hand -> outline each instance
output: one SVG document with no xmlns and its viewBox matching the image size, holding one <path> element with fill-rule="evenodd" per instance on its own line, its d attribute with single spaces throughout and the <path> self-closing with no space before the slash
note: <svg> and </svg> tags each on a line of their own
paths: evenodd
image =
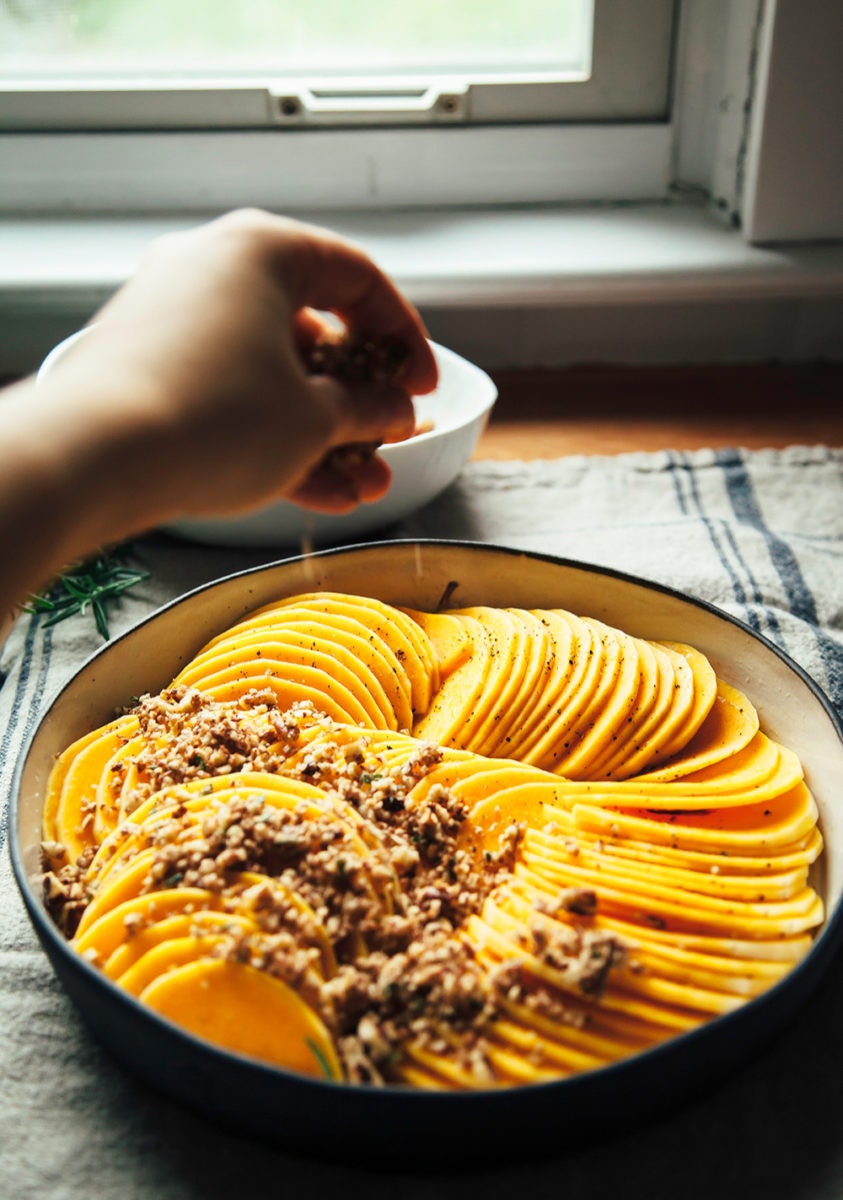
<svg viewBox="0 0 843 1200">
<path fill-rule="evenodd" d="M 153 244 L 135 277 L 103 308 L 93 327 L 56 369 L 49 385 L 66 392 L 88 387 L 90 416 L 124 428 L 139 450 L 148 450 L 147 468 L 160 478 L 162 506 L 172 515 L 236 511 L 282 496 L 318 510 L 340 512 L 382 496 L 390 482 L 388 465 L 377 455 L 326 456 L 326 451 L 347 443 L 376 443 L 406 439 L 415 429 L 410 394 L 430 391 L 436 384 L 436 367 L 418 315 L 363 252 L 332 234 L 264 213 L 247 211 L 232 214 L 185 234 L 170 235 Z M 326 376 L 308 376 L 302 361 L 309 345 L 324 332 L 325 322 L 316 310 L 335 312 L 355 337 L 401 343 L 408 353 L 399 378 L 392 383 L 345 384 Z"/>
<path fill-rule="evenodd" d="M 384 494 L 390 470 L 378 455 L 336 456 L 327 452 L 346 444 L 401 440 L 414 431 L 411 395 L 433 389 L 437 369 L 418 314 L 362 251 L 330 233 L 260 212 L 233 213 L 188 233 L 168 236 L 153 244 L 133 279 L 105 306 L 90 328 L 39 385 L 30 380 L 13 388 L 0 405 L 0 556 L 5 565 L 0 584 L 0 612 L 72 560 L 178 516 L 235 512 L 283 497 L 322 511 L 340 512 Z M 324 311 L 338 315 L 355 338 L 401 343 L 407 353 L 400 379 L 390 383 L 347 384 L 305 372 L 302 356 L 325 329 Z"/>
</svg>

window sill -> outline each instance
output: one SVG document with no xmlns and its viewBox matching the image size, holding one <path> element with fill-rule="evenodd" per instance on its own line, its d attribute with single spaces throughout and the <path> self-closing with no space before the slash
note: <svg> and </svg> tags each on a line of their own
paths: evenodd
<svg viewBox="0 0 843 1200">
<path fill-rule="evenodd" d="M 753 247 L 699 205 L 677 203 L 583 208 L 440 209 L 421 212 L 302 214 L 328 224 L 364 245 L 422 309 L 433 336 L 489 367 L 563 365 L 575 362 L 699 362 L 843 359 L 843 244 Z M 3 217 L 0 221 L 0 374 L 31 371 L 51 345 L 84 322 L 134 268 L 146 244 L 157 234 L 195 224 L 197 217 L 130 216 Z"/>
</svg>

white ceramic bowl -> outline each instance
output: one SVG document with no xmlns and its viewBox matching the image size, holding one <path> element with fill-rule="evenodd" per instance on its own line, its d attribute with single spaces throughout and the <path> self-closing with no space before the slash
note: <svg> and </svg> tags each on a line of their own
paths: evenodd
<svg viewBox="0 0 843 1200">
<path fill-rule="evenodd" d="M 429 541 L 358 546 L 278 563 L 212 583 L 174 602 L 101 650 L 62 688 L 36 730 L 17 768 L 11 820 L 11 851 L 16 875 L 36 930 L 60 978 L 99 1038 L 132 1070 L 154 1086 L 221 1121 L 302 1150 L 361 1155 L 377 1161 L 432 1162 L 450 1153 L 461 1162 L 552 1147 L 555 1153 L 654 1116 L 698 1095 L 733 1071 L 791 1020 L 821 978 L 843 938 L 843 813 L 839 798 L 843 767 L 842 732 L 830 704 L 808 677 L 776 648 L 713 607 L 632 577 L 556 559 L 483 545 Z M 161 689 L 209 638 L 257 607 L 279 597 L 312 590 L 341 590 L 372 595 L 388 602 L 434 609 L 448 586 L 451 605 L 559 606 L 600 619 L 638 636 L 690 642 L 708 656 L 719 676 L 751 696 L 766 731 L 798 752 L 818 806 L 826 850 L 812 881 L 826 903 L 826 921 L 807 957 L 775 986 L 740 1008 L 647 1051 L 600 1069 L 545 1084 L 467 1093 L 348 1087 L 294 1075 L 207 1045 L 157 1016 L 73 951 L 46 914 L 39 887 L 41 818 L 47 777 L 58 752 L 83 733 L 103 723 L 134 694 Z M 531 1132 L 522 1145 L 511 1132 L 514 1127 Z"/>
<path fill-rule="evenodd" d="M 346 541 L 401 520 L 433 499 L 454 481 L 473 453 L 497 397 L 496 386 L 485 372 L 459 355 L 437 344 L 432 344 L 439 370 L 439 383 L 434 393 L 414 398 L 419 423 L 431 422 L 434 428 L 403 443 L 384 446 L 380 452 L 394 473 L 389 492 L 378 502 L 363 505 L 344 515 L 313 514 L 291 503 L 280 501 L 248 514 L 231 517 L 186 518 L 167 525 L 168 531 L 189 540 L 210 544 L 300 548 L 303 542 L 323 545 Z M 37 374 L 42 380 L 85 331 L 72 334 L 49 353 Z"/>
</svg>

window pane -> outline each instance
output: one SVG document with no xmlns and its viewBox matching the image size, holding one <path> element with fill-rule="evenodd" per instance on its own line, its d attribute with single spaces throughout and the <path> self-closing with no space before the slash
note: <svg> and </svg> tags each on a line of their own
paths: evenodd
<svg viewBox="0 0 843 1200">
<path fill-rule="evenodd" d="M 240 77 L 314 77 L 413 74 L 451 74 L 472 79 L 513 75 L 589 75 L 594 0 L 304 0 L 96 0 L 0 0 L 0 76 L 10 80 L 60 77 L 185 78 L 221 75 Z"/>
</svg>

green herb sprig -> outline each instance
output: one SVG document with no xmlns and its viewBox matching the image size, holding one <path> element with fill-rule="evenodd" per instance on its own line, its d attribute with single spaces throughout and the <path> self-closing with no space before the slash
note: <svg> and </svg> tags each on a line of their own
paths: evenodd
<svg viewBox="0 0 843 1200">
<path fill-rule="evenodd" d="M 72 564 L 40 594 L 33 596 L 24 608 L 27 612 L 48 614 L 44 627 L 49 627 L 72 617 L 91 611 L 98 632 L 105 641 L 110 638 L 106 605 L 112 600 L 149 577 L 149 571 L 129 567 L 125 561 L 126 551 L 102 551 L 86 561 Z"/>
</svg>

